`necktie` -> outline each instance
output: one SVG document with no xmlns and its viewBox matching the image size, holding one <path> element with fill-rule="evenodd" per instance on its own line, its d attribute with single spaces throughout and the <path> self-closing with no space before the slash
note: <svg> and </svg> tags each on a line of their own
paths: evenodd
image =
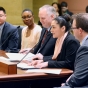
<svg viewBox="0 0 88 88">
<path fill-rule="evenodd" d="M 46 30 L 42 40 L 41 46 L 43 44 L 47 36 L 48 30 Z"/>
</svg>

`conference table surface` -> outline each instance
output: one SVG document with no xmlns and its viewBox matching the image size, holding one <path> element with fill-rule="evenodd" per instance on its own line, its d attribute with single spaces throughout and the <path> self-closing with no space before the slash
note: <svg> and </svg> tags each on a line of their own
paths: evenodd
<svg viewBox="0 0 88 88">
<path fill-rule="evenodd" d="M 72 70 L 66 69 L 62 68 L 64 69 L 62 69 L 60 74 L 55 74 L 41 73 L 33 72 L 29 73 L 25 73 L 26 70 L 17 69 L 17 74 L 14 74 L 10 75 L 0 72 L 0 81 L 6 81 L 10 80 L 8 81 L 22 80 L 29 80 L 42 79 L 55 78 L 59 78 L 66 77 L 70 76 L 73 72 Z M 5 53 L 7 52 L 0 50 L 0 56 L 2 56 L 7 57 Z M 49 69 L 53 69 L 53 70 L 56 68 L 45 68 L 48 70 Z M 57 70 L 58 70 L 58 69 L 57 68 Z"/>
</svg>

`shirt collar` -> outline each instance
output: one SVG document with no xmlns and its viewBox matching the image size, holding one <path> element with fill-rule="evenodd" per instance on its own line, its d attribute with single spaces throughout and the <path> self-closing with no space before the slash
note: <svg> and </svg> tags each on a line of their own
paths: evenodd
<svg viewBox="0 0 88 88">
<path fill-rule="evenodd" d="M 52 27 L 50 27 L 46 29 L 48 30 L 49 32 L 51 28 Z"/>
<path fill-rule="evenodd" d="M 83 40 L 82 39 L 81 45 L 83 45 L 88 38 L 88 36 L 87 34 Z"/>
<path fill-rule="evenodd" d="M 0 24 L 0 29 L 4 29 L 3 28 L 5 24 L 5 21 L 1 26 Z"/>
</svg>

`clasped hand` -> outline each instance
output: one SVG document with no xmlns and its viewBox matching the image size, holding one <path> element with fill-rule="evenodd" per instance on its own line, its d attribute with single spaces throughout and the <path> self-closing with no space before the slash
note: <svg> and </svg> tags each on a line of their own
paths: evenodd
<svg viewBox="0 0 88 88">
<path fill-rule="evenodd" d="M 40 54 L 37 54 L 33 57 L 31 62 L 30 62 L 27 60 L 23 60 L 22 62 L 26 63 L 31 66 L 33 66 L 37 68 L 44 68 L 48 66 L 48 62 L 44 62 L 43 59 L 43 55 L 39 53 Z"/>
</svg>

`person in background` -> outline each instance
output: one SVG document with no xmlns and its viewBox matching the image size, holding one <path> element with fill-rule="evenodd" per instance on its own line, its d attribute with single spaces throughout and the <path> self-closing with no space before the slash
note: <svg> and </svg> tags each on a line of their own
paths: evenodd
<svg viewBox="0 0 88 88">
<path fill-rule="evenodd" d="M 69 23 L 70 19 L 68 15 L 69 14 L 64 14 L 66 15 L 60 16 L 58 17 L 53 20 L 51 24 L 51 33 L 53 34 L 53 38 L 57 38 L 56 44 L 55 45 L 54 54 L 51 56 L 43 56 L 42 54 L 38 54 L 34 56 L 33 61 L 32 60 L 31 65 L 33 65 L 37 68 L 46 68 L 44 67 L 53 68 L 65 68 L 73 70 L 74 68 L 74 64 L 76 53 L 76 52 L 78 49 L 80 45 L 80 43 L 75 38 L 69 31 L 71 26 Z M 36 58 L 40 60 L 35 60 Z"/>
<path fill-rule="evenodd" d="M 68 10 L 68 4 L 67 3 L 63 1 L 62 3 L 61 1 L 61 7 L 62 15 L 65 14 L 69 14 L 71 16 L 74 14 Z"/>
<path fill-rule="evenodd" d="M 55 2 L 53 2 L 52 5 L 55 9 L 57 14 L 57 16 L 61 16 L 61 7 L 59 3 Z"/>
<path fill-rule="evenodd" d="M 4 8 L 0 6 L 0 50 L 3 50 L 7 52 L 18 52 L 18 41 L 19 37 L 17 27 L 16 27 L 11 24 L 7 22 L 6 21 L 6 12 Z"/>
<path fill-rule="evenodd" d="M 88 13 L 80 13 L 76 15 L 75 15 L 73 19 L 73 22 L 72 27 L 75 38 L 76 38 L 80 41 L 81 45 L 78 50 L 76 54 L 76 57 L 74 65 L 74 71 L 72 75 L 67 79 L 66 83 L 62 84 L 62 87 L 56 87 L 59 88 L 88 88 Z"/>
<path fill-rule="evenodd" d="M 88 6 L 86 6 L 86 10 L 85 8 L 86 13 L 88 13 Z"/>
<path fill-rule="evenodd" d="M 25 25 L 28 25 L 22 29 L 22 37 L 21 48 L 20 53 L 27 51 L 25 50 L 30 50 L 32 48 L 38 43 L 41 33 L 42 28 L 38 25 L 34 23 L 34 21 L 33 12 L 29 9 L 24 9 L 21 15 L 22 17 L 22 19 Z"/>
</svg>

